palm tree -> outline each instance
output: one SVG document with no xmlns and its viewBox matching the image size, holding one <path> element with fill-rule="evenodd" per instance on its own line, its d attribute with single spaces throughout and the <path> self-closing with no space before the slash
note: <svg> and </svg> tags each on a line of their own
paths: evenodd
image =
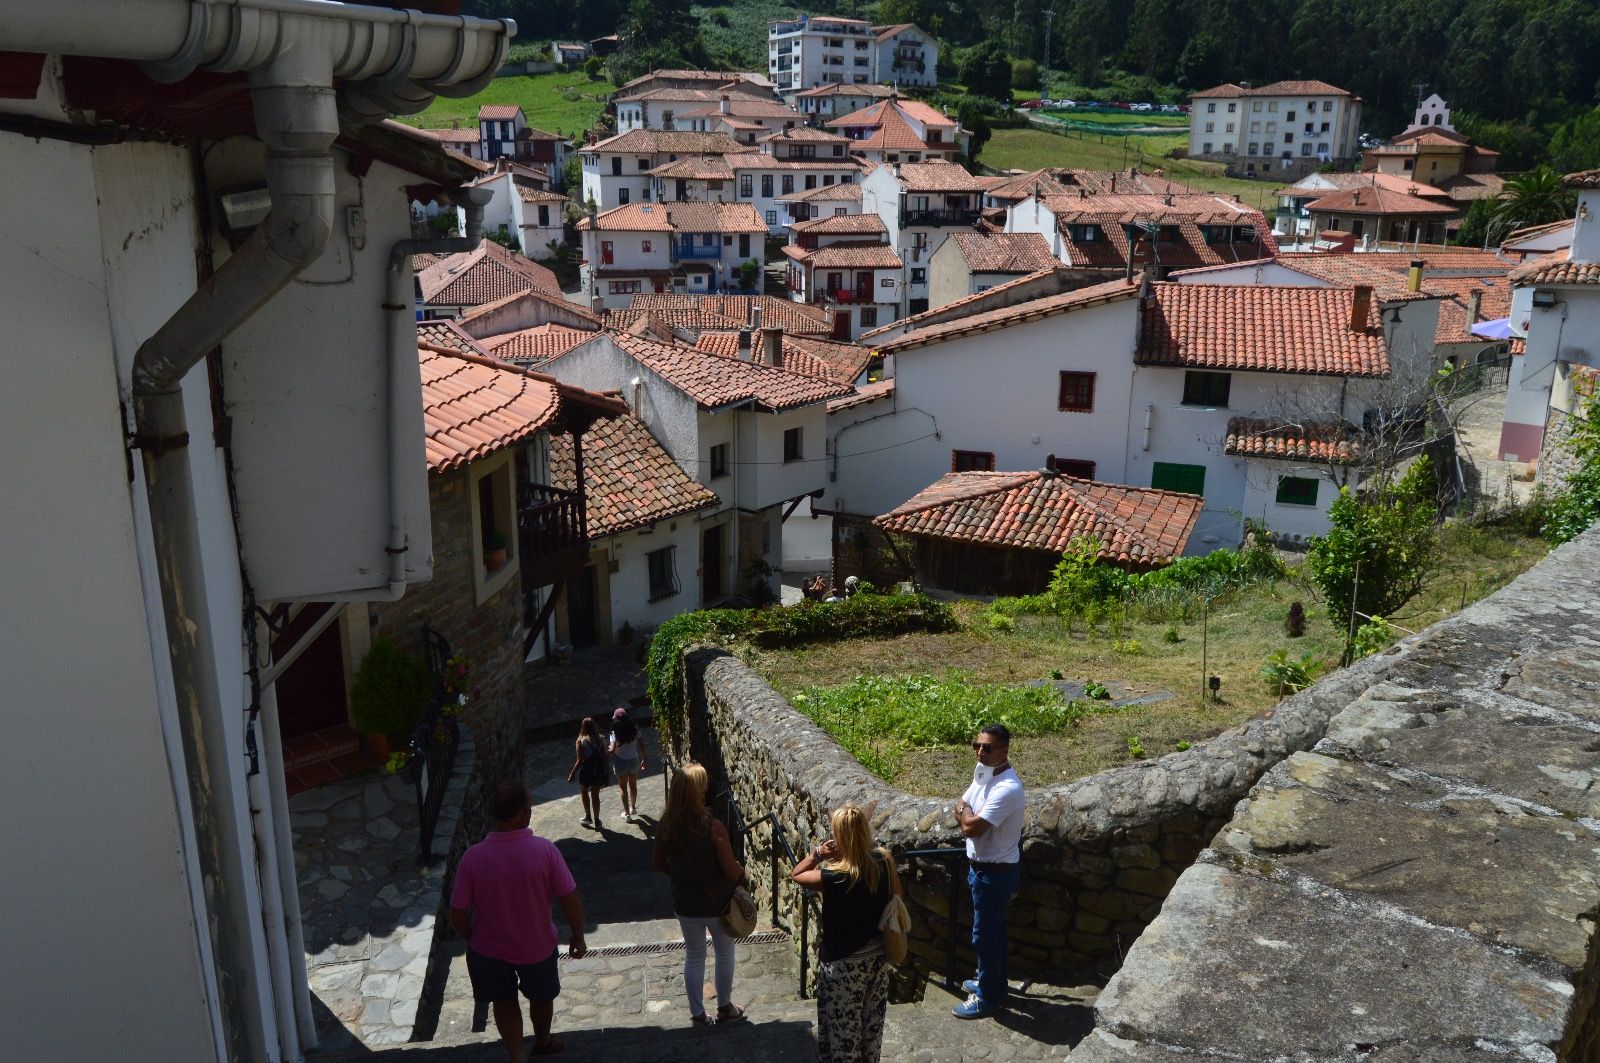
<svg viewBox="0 0 1600 1063">
<path fill-rule="evenodd" d="M 1564 219 L 1571 216 L 1574 209 L 1573 194 L 1564 186 L 1562 177 L 1546 165 L 1508 180 L 1504 183 L 1502 195 L 1495 208 L 1490 228 L 1491 234 L 1496 238 L 1517 229 Z"/>
</svg>

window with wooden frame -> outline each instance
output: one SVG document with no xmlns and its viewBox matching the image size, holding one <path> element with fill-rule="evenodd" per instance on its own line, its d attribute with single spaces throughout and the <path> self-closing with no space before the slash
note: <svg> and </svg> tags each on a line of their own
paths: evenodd
<svg viewBox="0 0 1600 1063">
<path fill-rule="evenodd" d="M 710 478 L 717 478 L 729 475 L 729 455 L 730 447 L 728 443 L 721 443 L 711 446 L 710 451 Z"/>
<path fill-rule="evenodd" d="M 1214 408 L 1224 408 L 1228 406 L 1231 388 L 1231 375 L 1226 373 L 1195 371 L 1185 372 L 1183 391 L 1181 405 Z"/>
<path fill-rule="evenodd" d="M 1060 411 L 1075 412 L 1091 412 L 1094 404 L 1095 384 L 1096 374 L 1092 372 L 1061 371 L 1059 375 L 1059 386 L 1058 407 Z"/>
<path fill-rule="evenodd" d="M 803 432 L 801 427 L 795 427 L 785 431 L 783 440 L 784 462 L 797 461 L 803 459 Z"/>
<path fill-rule="evenodd" d="M 1093 480 L 1095 476 L 1096 462 L 1087 460 L 1062 458 L 1054 458 L 1054 470 L 1062 475 L 1080 479 Z"/>
<path fill-rule="evenodd" d="M 993 452 L 986 452 L 963 450 L 952 450 L 952 458 L 951 471 L 956 472 L 981 471 L 994 471 L 996 466 L 996 460 Z"/>
<path fill-rule="evenodd" d="M 1276 495 L 1276 503 L 1282 505 L 1315 506 L 1318 500 L 1319 482 L 1316 478 L 1286 476 L 1279 478 Z"/>
<path fill-rule="evenodd" d="M 1154 462 L 1152 467 L 1151 488 L 1199 495 L 1203 495 L 1205 472 L 1205 466 L 1174 463 Z"/>
</svg>

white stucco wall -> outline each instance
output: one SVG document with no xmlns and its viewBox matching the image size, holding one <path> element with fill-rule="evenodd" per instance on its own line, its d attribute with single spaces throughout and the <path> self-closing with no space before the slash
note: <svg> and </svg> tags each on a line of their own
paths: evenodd
<svg viewBox="0 0 1600 1063">
<path fill-rule="evenodd" d="M 741 413 L 734 475 L 737 481 L 737 502 L 741 509 L 759 510 L 823 488 L 825 464 L 826 407 L 822 402 L 798 409 L 775 413 Z M 784 436 L 787 431 L 796 428 L 801 430 L 802 456 L 799 460 L 784 461 Z"/>
<path fill-rule="evenodd" d="M 655 438 L 691 476 L 698 476 L 698 412 L 695 404 L 675 388 L 617 348 L 609 336 L 603 334 L 543 366 L 540 370 L 566 383 L 598 391 L 620 389 L 625 400 Z"/>
<path fill-rule="evenodd" d="M 1534 461 L 1538 456 L 1558 363 L 1565 362 L 1591 366 L 1600 365 L 1600 292 L 1584 286 L 1552 288 L 1515 287 L 1511 315 L 1513 327 L 1526 333 L 1525 353 L 1512 359 L 1499 455 L 1503 460 Z M 1542 302 L 1547 296 L 1552 305 L 1535 306 L 1536 293 Z"/>
<path fill-rule="evenodd" d="M 700 608 L 702 585 L 699 572 L 700 526 L 697 514 L 688 514 L 657 523 L 653 529 L 640 529 L 607 537 L 595 545 L 606 550 L 616 569 L 608 573 L 607 583 L 613 637 L 628 623 L 640 636 L 675 615 Z M 678 594 L 651 601 L 648 553 L 675 546 L 674 565 L 680 590 Z"/>
<path fill-rule="evenodd" d="M 8 740 L 0 746 L 0 776 L 5 783 L 0 839 L 10 873 L 0 878 L 0 951 L 13 960 L 0 980 L 0 1016 L 7 1030 L 7 1054 L 21 1060 L 218 1058 L 202 956 L 209 952 L 191 904 L 196 888 L 184 839 L 186 795 L 176 796 L 161 719 L 176 724 L 163 634 L 151 635 L 140 561 L 142 484 L 129 485 L 119 407 L 119 356 L 124 373 L 134 342 L 188 295 L 194 283 L 194 219 L 186 150 L 137 143 L 98 149 L 0 136 L 0 160 L 16 202 L 50 206 L 13 212 L 0 248 L 16 357 L 0 360 L 0 418 L 11 459 L 0 533 L 7 546 L 7 617 L 0 652 L 10 706 Z"/>
</svg>

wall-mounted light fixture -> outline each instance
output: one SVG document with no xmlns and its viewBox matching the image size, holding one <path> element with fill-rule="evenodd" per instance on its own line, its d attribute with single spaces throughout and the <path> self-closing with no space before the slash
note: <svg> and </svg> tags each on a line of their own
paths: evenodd
<svg viewBox="0 0 1600 1063">
<path fill-rule="evenodd" d="M 1587 204 L 1580 203 L 1577 212 L 1577 217 L 1579 221 L 1585 222 L 1589 220 L 1590 214 Z"/>
<path fill-rule="evenodd" d="M 271 209 L 271 197 L 264 184 L 234 190 L 221 194 L 218 199 L 223 226 L 230 237 L 241 237 L 262 223 Z"/>
</svg>

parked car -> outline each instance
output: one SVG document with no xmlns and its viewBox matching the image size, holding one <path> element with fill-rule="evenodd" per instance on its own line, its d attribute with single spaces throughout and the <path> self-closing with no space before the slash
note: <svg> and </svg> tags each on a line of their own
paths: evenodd
<svg viewBox="0 0 1600 1063">
<path fill-rule="evenodd" d="M 1040 109 L 1049 105 L 1050 101 L 1042 99 L 1032 99 L 1023 101 L 1017 105 L 1019 109 L 1027 109 L 1029 110 Z"/>
<path fill-rule="evenodd" d="M 1179 104 L 1177 110 L 1178 108 L 1179 113 L 1186 114 L 1191 113 L 1191 106 L 1188 104 Z"/>
<path fill-rule="evenodd" d="M 1135 112 L 1150 112 L 1154 110 L 1153 104 L 1147 103 L 1134 103 L 1129 106 L 1129 110 Z"/>
<path fill-rule="evenodd" d="M 1068 99 L 1056 100 L 1054 104 L 1057 108 L 1064 109 L 1075 109 L 1078 105 L 1075 100 Z"/>
<path fill-rule="evenodd" d="M 1115 102 L 1109 105 L 1116 110 L 1131 110 L 1131 105 L 1126 102 Z"/>
<path fill-rule="evenodd" d="M 1162 104 L 1159 109 L 1162 114 L 1175 114 L 1180 113 L 1180 108 L 1178 105 L 1170 104 Z"/>
</svg>

